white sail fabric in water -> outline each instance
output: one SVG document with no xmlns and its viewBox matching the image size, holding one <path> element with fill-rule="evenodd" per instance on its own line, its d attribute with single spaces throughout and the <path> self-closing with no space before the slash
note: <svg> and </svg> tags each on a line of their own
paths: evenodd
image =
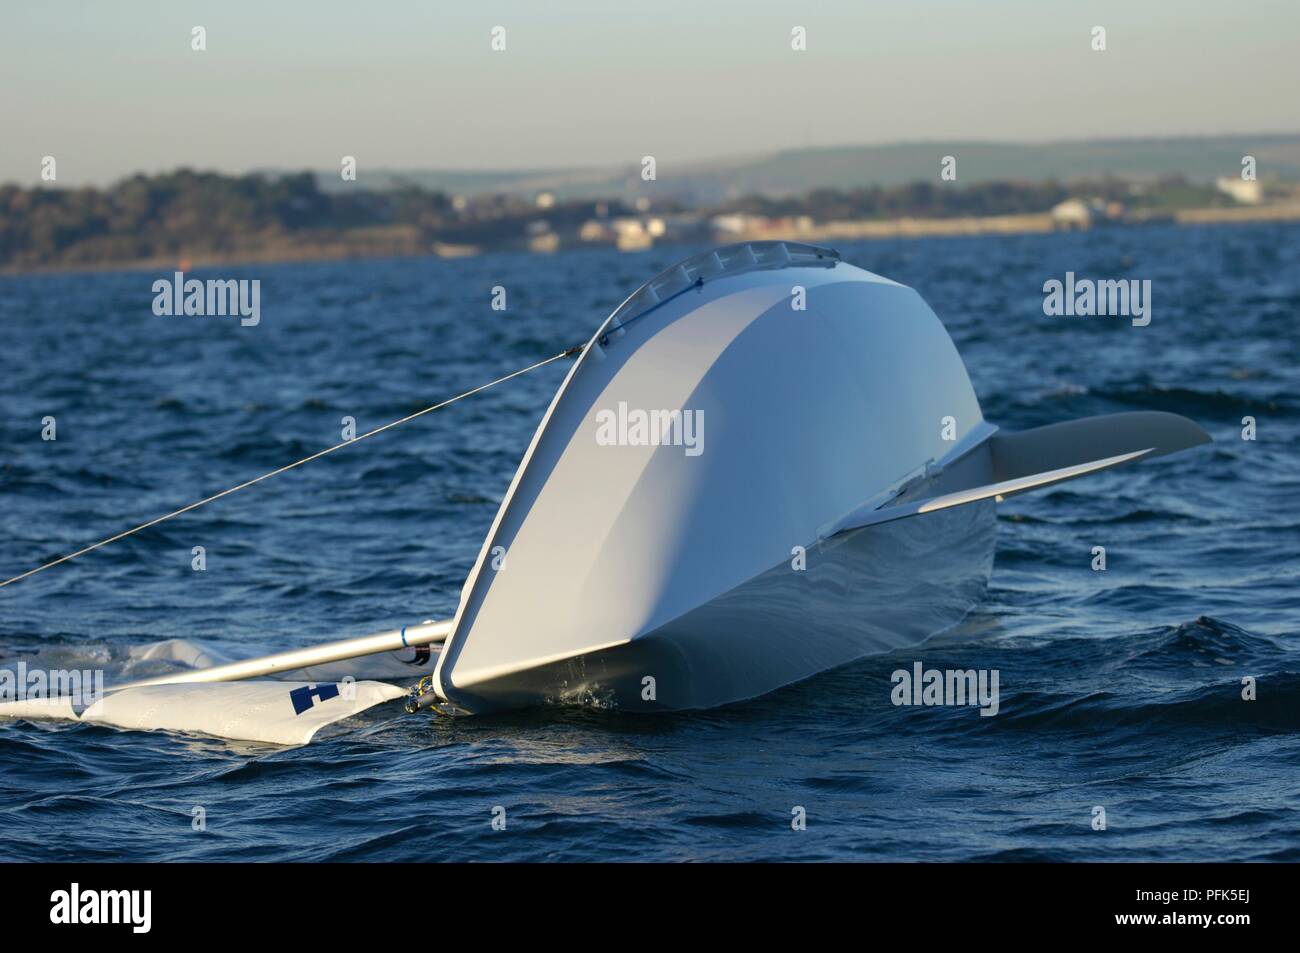
<svg viewBox="0 0 1300 953">
<path fill-rule="evenodd" d="M 0 703 L 1 717 L 79 721 L 131 730 L 163 730 L 201 734 L 229 739 L 284 745 L 300 745 L 309 742 L 319 729 L 386 701 L 403 697 L 407 691 L 391 684 L 370 681 L 318 682 L 259 681 L 146 686 L 110 693 L 78 714 L 69 698 L 19 700 Z"/>
<path fill-rule="evenodd" d="M 287 745 L 307 744 L 320 729 L 382 703 L 404 697 L 408 690 L 378 679 L 393 679 L 410 683 L 432 669 L 437 654 L 421 650 L 409 650 L 340 661 L 284 673 L 278 678 L 237 681 L 150 685 L 108 691 L 78 703 L 76 697 L 34 697 L 0 700 L 0 718 L 76 721 L 133 730 L 161 730 L 192 733 L 235 740 Z M 170 663 L 174 671 L 202 670 L 230 661 L 222 652 L 186 640 L 175 639 L 130 648 L 127 668 L 137 674 L 143 664 Z"/>
</svg>

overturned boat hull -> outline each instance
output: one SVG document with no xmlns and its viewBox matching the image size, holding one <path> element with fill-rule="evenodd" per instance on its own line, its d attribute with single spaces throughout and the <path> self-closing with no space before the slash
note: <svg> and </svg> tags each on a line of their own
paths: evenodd
<svg viewBox="0 0 1300 953">
<path fill-rule="evenodd" d="M 1209 440 L 1193 422 L 1167 413 L 1117 414 L 1007 435 L 985 419 L 961 358 L 938 317 L 914 290 L 847 264 L 831 250 L 779 241 L 734 245 L 685 260 L 638 288 L 595 333 L 558 392 L 529 446 L 464 588 L 433 678 L 438 696 L 472 712 L 550 702 L 582 702 L 630 710 L 708 707 L 750 698 L 862 657 L 914 645 L 961 620 L 987 581 L 994 549 L 995 499 Z"/>
<path fill-rule="evenodd" d="M 626 709 L 707 707 L 756 696 L 867 654 L 917 643 L 962 618 L 987 579 L 993 549 L 993 515 L 988 504 L 895 527 L 840 527 L 858 509 L 897 500 L 925 484 L 938 461 L 966 454 L 996 429 L 985 422 L 960 357 L 939 320 L 915 291 L 841 262 L 828 250 L 775 242 L 737 246 L 689 259 L 643 286 L 599 329 L 563 384 L 532 441 L 468 581 L 436 674 L 439 695 L 470 711 L 581 699 Z"/>
</svg>

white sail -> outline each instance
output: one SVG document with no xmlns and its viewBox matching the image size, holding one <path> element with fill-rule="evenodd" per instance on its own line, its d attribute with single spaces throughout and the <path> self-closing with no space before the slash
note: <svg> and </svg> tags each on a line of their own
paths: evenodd
<svg viewBox="0 0 1300 953">
<path fill-rule="evenodd" d="M 216 649 L 187 640 L 172 639 L 128 649 L 128 670 L 168 666 L 170 672 L 130 681 L 93 695 L 84 684 L 76 695 L 13 698 L 0 702 L 0 718 L 77 721 L 135 730 L 169 730 L 237 740 L 287 745 L 306 744 L 322 727 L 343 720 L 380 703 L 407 696 L 411 684 L 433 671 L 440 641 L 449 623 L 429 621 L 420 626 L 237 661 Z M 96 664 L 99 660 L 63 659 L 62 665 Z"/>
<path fill-rule="evenodd" d="M 407 690 L 377 681 L 299 682 L 259 680 L 253 681 L 148 686 L 109 693 L 78 714 L 70 698 L 16 700 L 0 703 L 0 717 L 46 720 L 78 721 L 132 730 L 166 730 L 235 740 L 295 746 L 309 742 L 322 727 L 343 720 L 380 703 L 405 696 Z"/>
</svg>

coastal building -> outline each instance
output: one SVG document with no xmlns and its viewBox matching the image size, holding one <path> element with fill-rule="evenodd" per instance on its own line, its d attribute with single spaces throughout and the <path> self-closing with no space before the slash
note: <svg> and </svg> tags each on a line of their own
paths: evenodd
<svg viewBox="0 0 1300 953">
<path fill-rule="evenodd" d="M 1081 199 L 1071 198 L 1060 203 L 1052 208 L 1050 214 L 1055 227 L 1063 229 L 1088 229 L 1093 223 L 1093 211 L 1089 204 Z"/>
<path fill-rule="evenodd" d="M 710 222 L 715 235 L 719 241 L 734 241 L 773 238 L 786 238 L 806 236 L 813 232 L 815 224 L 812 217 L 805 215 L 774 217 L 742 213 L 730 213 L 714 216 Z"/>
<path fill-rule="evenodd" d="M 525 230 L 527 246 L 530 251 L 548 253 L 556 251 L 560 248 L 560 235 L 552 229 L 550 223 L 544 220 L 538 220 L 528 224 Z"/>
<path fill-rule="evenodd" d="M 1216 180 L 1216 188 L 1231 197 L 1238 203 L 1244 205 L 1258 205 L 1262 203 L 1264 198 L 1261 183 L 1256 180 L 1246 180 L 1239 177 L 1221 177 Z"/>
<path fill-rule="evenodd" d="M 590 219 L 581 225 L 578 235 L 580 242 L 612 244 L 616 237 L 612 226 L 609 221 L 601 219 Z"/>
<path fill-rule="evenodd" d="M 611 244 L 623 251 L 633 251 L 651 248 L 657 241 L 674 242 L 706 241 L 711 237 L 708 223 L 698 214 L 689 212 L 666 215 L 623 216 L 612 218 L 596 218 L 585 221 L 578 229 L 578 240 L 587 243 Z"/>
<path fill-rule="evenodd" d="M 1119 223 L 1126 220 L 1127 210 L 1121 202 L 1095 197 L 1088 200 L 1076 198 L 1068 199 L 1051 208 L 1050 215 L 1053 227 L 1059 229 L 1085 229 L 1098 225 Z"/>
<path fill-rule="evenodd" d="M 654 245 L 654 236 L 646 226 L 646 222 L 642 218 L 630 217 L 614 218 L 611 223 L 614 231 L 616 247 L 622 251 L 631 251 L 647 249 Z"/>
</svg>

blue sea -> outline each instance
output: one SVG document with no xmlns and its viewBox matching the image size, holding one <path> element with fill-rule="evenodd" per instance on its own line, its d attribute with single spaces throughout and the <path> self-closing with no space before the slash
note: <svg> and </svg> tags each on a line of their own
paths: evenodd
<svg viewBox="0 0 1300 953">
<path fill-rule="evenodd" d="M 846 260 L 919 289 L 957 340 L 988 418 L 1013 430 L 1093 414 L 1153 408 L 1188 415 L 1212 432 L 1214 445 L 1008 500 L 999 507 L 999 545 L 988 595 L 960 627 L 900 656 L 869 658 L 751 702 L 711 711 L 653 716 L 558 708 L 452 720 L 381 705 L 293 749 L 75 724 L 0 722 L 0 858 L 26 860 L 736 860 L 1300 861 L 1300 227 L 1263 224 L 1219 227 L 1147 227 L 1047 235 L 881 241 L 840 246 Z M 190 275 L 261 279 L 261 322 L 153 315 L 151 283 L 169 271 L 0 277 L 0 577 L 10 575 L 339 441 L 344 415 L 364 431 L 582 341 L 631 289 L 695 248 L 664 248 L 632 255 L 606 251 L 251 266 Z M 532 432 L 566 369 L 562 362 L 0 591 L 0 660 L 111 667 L 131 646 L 178 636 L 246 655 L 447 617 Z M 891 705 L 891 672 L 919 660 L 927 667 L 998 669 L 1001 711 Z M 1065 276 L 1151 279 L 1152 322 L 1044 315 L 1042 283 Z M 190 570 L 195 545 L 206 547 L 207 572 Z M 507 288 L 507 311 L 490 309 L 495 285 Z M 1092 571 L 1093 546 L 1106 547 L 1106 571 Z M 55 417 L 57 440 L 40 439 L 44 417 Z M 506 808 L 506 831 L 492 830 L 493 807 Z M 1243 417 L 1255 418 L 1256 440 L 1242 440 Z M 1241 699 L 1246 676 L 1256 679 L 1256 701 Z M 792 810 L 804 808 L 807 830 L 792 830 Z M 207 831 L 192 829 L 194 807 L 204 808 Z"/>
</svg>

